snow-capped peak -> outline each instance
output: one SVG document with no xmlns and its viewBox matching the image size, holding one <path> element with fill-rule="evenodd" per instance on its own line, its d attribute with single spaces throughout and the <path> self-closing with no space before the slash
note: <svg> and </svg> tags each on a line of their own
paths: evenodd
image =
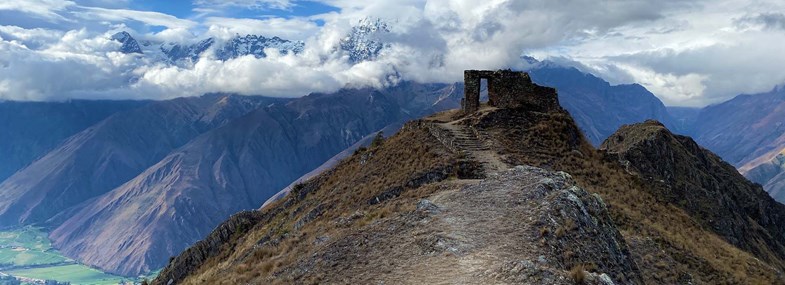
<svg viewBox="0 0 785 285">
<path fill-rule="evenodd" d="M 382 40 L 382 36 L 390 32 L 387 23 L 380 19 L 368 18 L 363 18 L 358 23 L 345 38 L 340 41 L 340 49 L 347 52 L 351 62 L 355 63 L 375 59 L 387 45 Z"/>
<path fill-rule="evenodd" d="M 143 54 L 142 50 L 137 41 L 128 33 L 124 31 L 121 31 L 111 36 L 111 39 L 123 43 L 119 51 L 126 54 L 131 53 L 136 53 Z"/>
<path fill-rule="evenodd" d="M 296 53 L 302 52 L 304 48 L 304 42 L 300 41 L 292 41 L 276 37 L 268 38 L 263 36 L 253 35 L 248 35 L 242 36 L 238 35 L 224 42 L 220 42 L 213 38 L 208 38 L 193 44 L 189 44 L 172 42 L 162 44 L 145 41 L 144 44 L 145 50 L 151 59 L 163 61 L 172 64 L 181 64 L 196 63 L 205 52 L 212 53 L 215 59 L 224 61 L 247 55 L 252 55 L 258 58 L 267 57 L 263 49 L 272 48 L 278 50 L 281 54 Z M 142 49 L 137 42 L 128 32 L 121 32 L 112 36 L 112 39 L 124 43 L 120 51 L 126 53 L 143 53 Z"/>
</svg>

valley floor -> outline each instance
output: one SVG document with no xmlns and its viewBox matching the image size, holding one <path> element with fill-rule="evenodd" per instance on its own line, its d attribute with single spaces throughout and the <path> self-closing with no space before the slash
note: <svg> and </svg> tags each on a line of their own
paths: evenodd
<svg viewBox="0 0 785 285">
<path fill-rule="evenodd" d="M 135 278 L 129 278 L 108 274 L 81 264 L 60 254 L 51 245 L 46 233 L 42 229 L 31 227 L 0 231 L 0 276 L 7 275 L 13 276 L 26 283 L 34 284 L 42 283 L 46 280 L 55 280 L 61 282 L 69 282 L 73 284 L 94 284 L 98 285 L 109 284 L 119 284 L 123 282 L 132 282 L 139 281 Z"/>
</svg>

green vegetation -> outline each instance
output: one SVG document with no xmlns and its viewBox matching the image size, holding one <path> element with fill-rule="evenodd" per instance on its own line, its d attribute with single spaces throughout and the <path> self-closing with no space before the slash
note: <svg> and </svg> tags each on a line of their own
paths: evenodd
<svg viewBox="0 0 785 285">
<path fill-rule="evenodd" d="M 383 132 L 379 131 L 375 136 L 370 145 L 371 148 L 376 148 L 380 146 L 384 143 L 385 139 L 383 133 Z"/>
<path fill-rule="evenodd" d="M 0 264 L 11 264 L 15 266 L 24 266 L 39 265 L 56 264 L 65 262 L 68 260 L 56 252 L 50 251 L 46 251 L 32 250 L 24 248 L 0 248 Z"/>
<path fill-rule="evenodd" d="M 39 279 L 65 281 L 71 282 L 71 284 L 117 284 L 123 280 L 123 278 L 107 274 L 97 270 L 82 265 L 74 264 L 66 265 L 37 268 L 11 270 L 5 273 L 13 276 L 24 277 Z"/>
<path fill-rule="evenodd" d="M 39 228 L 31 227 L 23 228 L 5 231 L 0 231 L 0 272 L 11 276 L 45 280 L 56 280 L 62 282 L 69 282 L 73 284 L 117 284 L 123 281 L 139 281 L 132 278 L 125 278 L 108 274 L 92 268 L 79 264 L 72 260 L 63 256 L 52 248 L 46 233 Z M 149 279 L 155 276 L 157 272 L 145 277 Z"/>
<path fill-rule="evenodd" d="M 43 251 L 51 248 L 51 244 L 47 237 L 46 233 L 37 228 L 31 227 L 25 227 L 25 228 L 8 231 L 4 231 L 0 232 L 0 246 L 5 247 L 18 247 Z"/>
<path fill-rule="evenodd" d="M 59 264 L 69 261 L 51 248 L 51 244 L 44 232 L 39 229 L 31 227 L 26 227 L 19 229 L 0 232 L 0 263 L 1 267 L 15 267 L 34 266 L 54 264 Z"/>
</svg>

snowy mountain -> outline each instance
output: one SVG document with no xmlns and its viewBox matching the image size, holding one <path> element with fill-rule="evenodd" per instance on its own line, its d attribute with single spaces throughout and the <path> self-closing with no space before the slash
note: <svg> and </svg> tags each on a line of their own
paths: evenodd
<svg viewBox="0 0 785 285">
<path fill-rule="evenodd" d="M 169 61 L 173 63 L 181 62 L 185 60 L 189 60 L 194 63 L 197 62 L 201 54 L 208 50 L 215 42 L 214 38 L 209 38 L 192 45 L 188 45 L 173 43 L 167 43 L 160 46 L 160 49 Z"/>
<path fill-rule="evenodd" d="M 136 53 L 141 54 L 143 53 L 141 48 L 137 41 L 127 32 L 123 31 L 124 32 L 119 32 L 113 35 L 110 39 L 123 43 L 119 51 L 126 54 L 131 53 Z"/>
<path fill-rule="evenodd" d="M 243 37 L 238 36 L 227 42 L 220 48 L 215 51 L 216 58 L 220 60 L 226 60 L 247 55 L 253 55 L 258 58 L 262 58 L 267 56 L 263 49 L 270 48 L 276 49 L 282 54 L 288 54 L 290 51 L 296 54 L 302 52 L 304 48 L 304 43 L 301 41 L 291 41 L 279 38 L 280 37 L 266 38 L 262 36 L 251 35 L 247 35 Z"/>
<path fill-rule="evenodd" d="M 128 33 L 124 31 L 113 35 L 111 39 L 124 43 L 119 51 L 126 53 L 134 53 L 145 54 L 155 61 L 163 61 L 172 64 L 196 63 L 205 52 L 211 52 L 216 59 L 224 61 L 248 55 L 252 55 L 259 59 L 267 56 L 263 49 L 271 48 L 278 50 L 281 54 L 296 53 L 302 52 L 304 48 L 304 41 L 292 41 L 275 37 L 270 38 L 256 35 L 236 36 L 228 41 L 222 42 L 213 38 L 208 38 L 193 44 L 171 42 L 165 43 L 157 43 L 150 41 L 144 41 L 141 45 Z"/>
<path fill-rule="evenodd" d="M 347 53 L 351 62 L 356 63 L 368 60 L 373 60 L 380 54 L 383 49 L 389 46 L 389 44 L 384 43 L 382 37 L 390 31 L 387 23 L 379 19 L 366 18 L 359 21 L 358 25 L 353 27 L 351 31 L 345 38 L 340 41 L 340 49 Z"/>
<path fill-rule="evenodd" d="M 267 57 L 266 49 L 276 49 L 280 54 L 299 53 L 304 50 L 305 43 L 301 41 L 293 41 L 280 38 L 276 36 L 270 38 L 257 35 L 238 35 L 228 40 L 224 41 L 213 38 L 207 38 L 195 43 L 141 41 L 141 44 L 126 31 L 115 33 L 111 38 L 123 44 L 119 51 L 125 53 L 135 53 L 142 54 L 155 62 L 163 62 L 176 65 L 197 63 L 203 54 L 208 53 L 218 60 L 224 61 L 244 56 L 251 55 L 257 58 Z M 382 51 L 390 45 L 384 41 L 384 36 L 390 32 L 388 24 L 380 19 L 366 18 L 359 21 L 339 43 L 339 50 L 347 54 L 351 63 L 356 63 L 376 59 Z"/>
</svg>

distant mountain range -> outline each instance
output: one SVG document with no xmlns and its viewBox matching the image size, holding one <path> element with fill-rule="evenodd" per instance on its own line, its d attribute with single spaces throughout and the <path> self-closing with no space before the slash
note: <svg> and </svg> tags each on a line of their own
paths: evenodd
<svg viewBox="0 0 785 285">
<path fill-rule="evenodd" d="M 606 81 L 591 74 L 583 72 L 573 67 L 559 65 L 552 62 L 537 62 L 529 57 L 528 64 L 535 64 L 529 71 L 533 81 L 540 85 L 556 87 L 561 105 L 570 112 L 578 125 L 591 143 L 597 146 L 620 127 L 625 124 L 645 121 L 647 119 L 656 119 L 675 131 L 680 132 L 681 128 L 672 117 L 665 106 L 657 97 L 639 84 L 611 85 Z"/>
<path fill-rule="evenodd" d="M 111 39 L 121 43 L 121 47 L 117 51 L 128 54 L 137 54 L 148 57 L 156 61 L 184 65 L 196 63 L 203 56 L 209 56 L 218 60 L 225 61 L 249 55 L 259 58 L 263 58 L 267 56 L 265 49 L 273 49 L 282 54 L 301 53 L 305 47 L 305 43 L 301 41 L 293 41 L 280 38 L 276 36 L 268 37 L 257 35 L 237 35 L 227 40 L 221 40 L 210 37 L 194 43 L 161 42 L 147 41 L 139 42 L 129 33 L 124 30 L 111 36 Z M 384 36 L 390 32 L 388 24 L 380 19 L 366 18 L 358 22 L 345 37 L 341 39 L 338 49 L 346 55 L 351 63 L 358 63 L 363 61 L 375 59 L 389 44 L 384 43 Z"/>
<path fill-rule="evenodd" d="M 170 43 L 158 43 L 147 41 L 140 43 L 127 32 L 123 31 L 112 35 L 112 39 L 121 43 L 120 52 L 146 55 L 156 59 L 172 63 L 196 63 L 205 52 L 210 52 L 215 59 L 224 61 L 248 55 L 260 58 L 268 56 L 263 49 L 272 48 L 283 54 L 303 52 L 304 43 L 300 41 L 291 41 L 275 37 L 270 38 L 255 35 L 237 36 L 219 44 L 215 38 L 208 38 L 193 44 Z"/>
<path fill-rule="evenodd" d="M 724 103 L 708 106 L 702 109 L 687 130 L 701 145 L 715 152 L 740 170 L 740 172 L 753 181 L 762 184 L 767 191 L 778 201 L 785 203 L 785 168 L 782 163 L 782 153 L 785 149 L 785 88 L 779 87 L 768 92 L 751 95 L 740 95 Z"/>
<path fill-rule="evenodd" d="M 0 102 L 0 110 L 29 110 L 25 112 L 0 112 L 0 134 L 10 139 L 0 141 L 0 154 L 19 154 L 15 156 L 0 156 L 5 177 L 0 181 L 0 227 L 37 224 L 49 227 L 54 246 L 70 257 L 112 273 L 134 275 L 159 268 L 172 256 L 204 237 L 218 224 L 235 212 L 257 208 L 281 189 L 316 169 L 326 170 L 350 154 L 380 130 L 391 136 L 407 121 L 439 111 L 459 107 L 464 84 L 424 84 L 404 82 L 396 86 L 383 89 L 345 89 L 329 94 L 315 94 L 295 99 L 284 99 L 217 94 L 163 101 L 77 101 L 62 103 L 36 103 Z M 672 116 L 655 96 L 639 85 L 611 85 L 601 79 L 573 68 L 546 62 L 529 62 L 535 65 L 529 72 L 537 83 L 556 87 L 563 105 L 592 144 L 598 145 L 620 126 L 656 118 L 672 129 L 690 131 L 694 124 Z M 244 37 L 225 54 L 235 55 L 260 49 L 248 47 L 260 37 Z M 179 49 L 179 58 L 187 59 L 205 46 L 215 47 L 214 41 Z M 134 51 L 132 37 L 120 34 L 115 38 Z M 702 117 L 712 118 L 711 112 Z"/>
</svg>

